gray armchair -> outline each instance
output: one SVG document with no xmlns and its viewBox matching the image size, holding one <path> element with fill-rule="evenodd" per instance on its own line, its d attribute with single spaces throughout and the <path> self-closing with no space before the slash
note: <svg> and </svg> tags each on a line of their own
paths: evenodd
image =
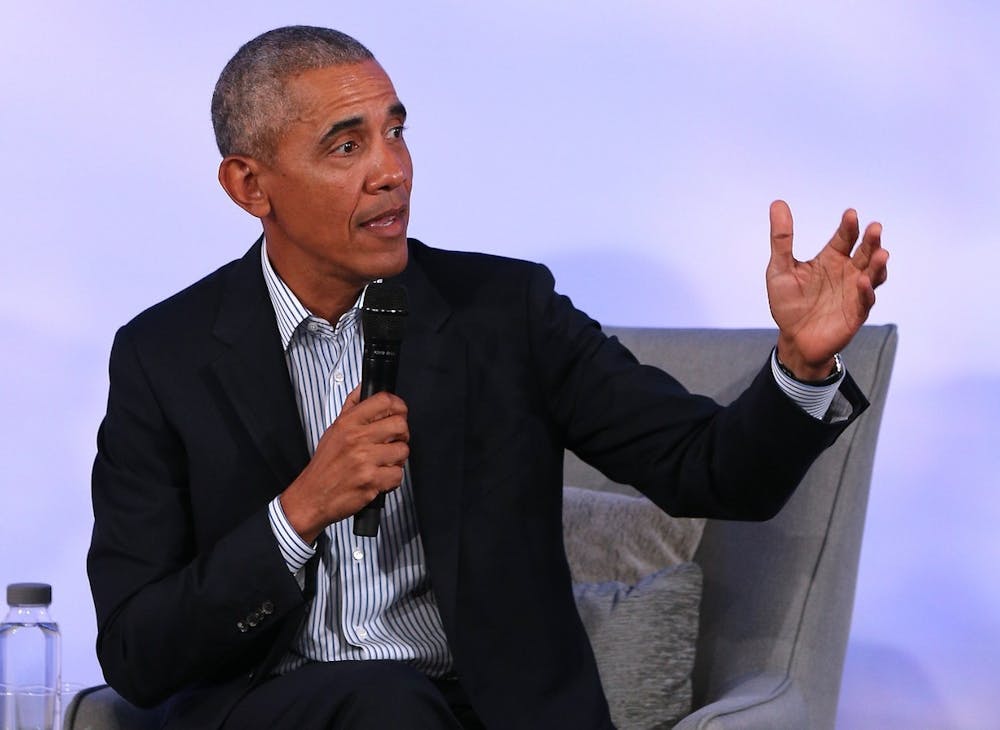
<svg viewBox="0 0 1000 730">
<path fill-rule="evenodd" d="M 896 349 L 896 326 L 865 326 L 844 353 L 845 364 L 872 405 L 815 463 L 787 505 L 776 518 L 761 524 L 709 520 L 694 559 L 703 571 L 703 592 L 693 678 L 694 712 L 675 726 L 682 729 L 827 728 L 834 727 L 843 662 L 850 625 L 861 542 L 877 436 Z M 613 329 L 642 362 L 661 365 L 692 390 L 728 403 L 749 383 L 773 345 L 776 333 L 766 330 L 677 330 Z M 611 482 L 574 458 L 567 458 L 566 483 L 597 489 L 633 493 L 631 489 Z"/>
<path fill-rule="evenodd" d="M 766 523 L 708 522 L 694 559 L 703 572 L 703 591 L 693 677 L 694 711 L 675 727 L 684 729 L 833 728 L 849 626 L 875 446 L 897 341 L 894 325 L 864 327 L 843 355 L 849 371 L 873 404 L 816 463 L 781 514 Z M 610 328 L 642 361 L 664 367 L 690 389 L 726 402 L 735 397 L 758 371 L 775 341 L 773 330 L 693 330 Z M 137 711 L 106 686 L 80 692 L 65 712 L 64 730 L 143 730 L 160 725 L 156 711 Z M 567 484 L 630 494 L 630 488 L 615 485 L 568 454 L 565 472 Z"/>
</svg>

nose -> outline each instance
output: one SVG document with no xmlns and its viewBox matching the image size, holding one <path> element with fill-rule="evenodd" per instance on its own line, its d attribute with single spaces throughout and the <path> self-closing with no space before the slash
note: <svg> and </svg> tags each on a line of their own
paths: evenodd
<svg viewBox="0 0 1000 730">
<path fill-rule="evenodd" d="M 394 189 L 405 183 L 411 174 L 411 165 L 409 155 L 406 147 L 397 141 L 394 143 L 387 140 L 376 147 L 369 173 L 366 180 L 366 191 L 373 194 L 382 191 L 386 191 Z"/>
</svg>

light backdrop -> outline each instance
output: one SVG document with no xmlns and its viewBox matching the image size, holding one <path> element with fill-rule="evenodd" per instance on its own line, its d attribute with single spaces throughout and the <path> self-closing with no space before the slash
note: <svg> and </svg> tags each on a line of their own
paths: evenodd
<svg viewBox="0 0 1000 730">
<path fill-rule="evenodd" d="M 196 3 L 70 2 L 9 3 L 0 14 L 0 200 L 3 206 L 2 375 L 0 581 L 44 580 L 54 584 L 54 613 L 64 632 L 65 679 L 87 684 L 102 680 L 92 649 L 96 632 L 84 565 L 91 524 L 89 472 L 107 388 L 106 362 L 114 330 L 140 311 L 245 251 L 259 225 L 232 204 L 219 187 L 207 105 L 218 71 L 242 42 L 277 24 L 305 23 L 335 26 L 365 41 L 387 69 L 410 112 L 407 135 L 416 165 L 410 233 L 436 246 L 531 258 L 551 265 L 560 289 L 605 323 L 682 326 L 765 326 L 770 323 L 764 292 L 768 202 L 787 198 L 796 217 L 796 252 L 807 258 L 828 238 L 846 206 L 882 223 L 893 259 L 871 322 L 898 322 L 902 336 L 877 457 L 839 720 L 841 727 L 978 728 L 996 718 L 1000 680 L 1000 564 L 997 419 L 1000 403 L 996 242 L 1000 160 L 999 9 L 984 3 L 555 2 Z"/>
</svg>

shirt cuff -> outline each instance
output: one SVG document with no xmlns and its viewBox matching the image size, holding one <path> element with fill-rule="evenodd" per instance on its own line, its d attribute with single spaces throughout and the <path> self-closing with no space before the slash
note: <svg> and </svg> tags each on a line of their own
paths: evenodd
<svg viewBox="0 0 1000 730">
<path fill-rule="evenodd" d="M 819 420 L 823 419 L 830 407 L 844 377 L 843 372 L 837 381 L 829 385 L 817 386 L 805 384 L 790 377 L 783 372 L 779 366 L 775 348 L 771 354 L 771 371 L 778 386 L 792 401 L 808 414 Z"/>
<path fill-rule="evenodd" d="M 280 503 L 280 497 L 275 497 L 268 506 L 268 514 L 270 525 L 278 544 L 281 553 L 290 572 L 294 574 L 298 573 L 315 553 L 315 549 L 305 543 L 289 523 Z"/>
</svg>

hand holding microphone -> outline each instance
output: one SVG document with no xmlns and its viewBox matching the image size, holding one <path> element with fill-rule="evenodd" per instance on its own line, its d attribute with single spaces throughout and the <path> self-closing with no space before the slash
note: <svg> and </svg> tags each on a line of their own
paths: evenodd
<svg viewBox="0 0 1000 730">
<path fill-rule="evenodd" d="M 371 284 L 366 291 L 362 312 L 362 325 L 365 341 L 362 366 L 362 383 L 348 397 L 340 414 L 322 436 L 310 461 L 296 479 L 281 495 L 281 505 L 293 529 L 308 543 L 312 543 L 327 525 L 355 514 L 355 535 L 376 536 L 384 493 L 400 486 L 405 462 L 409 454 L 409 435 L 406 404 L 394 394 L 399 353 L 406 313 L 406 289 L 383 284 Z"/>
</svg>

